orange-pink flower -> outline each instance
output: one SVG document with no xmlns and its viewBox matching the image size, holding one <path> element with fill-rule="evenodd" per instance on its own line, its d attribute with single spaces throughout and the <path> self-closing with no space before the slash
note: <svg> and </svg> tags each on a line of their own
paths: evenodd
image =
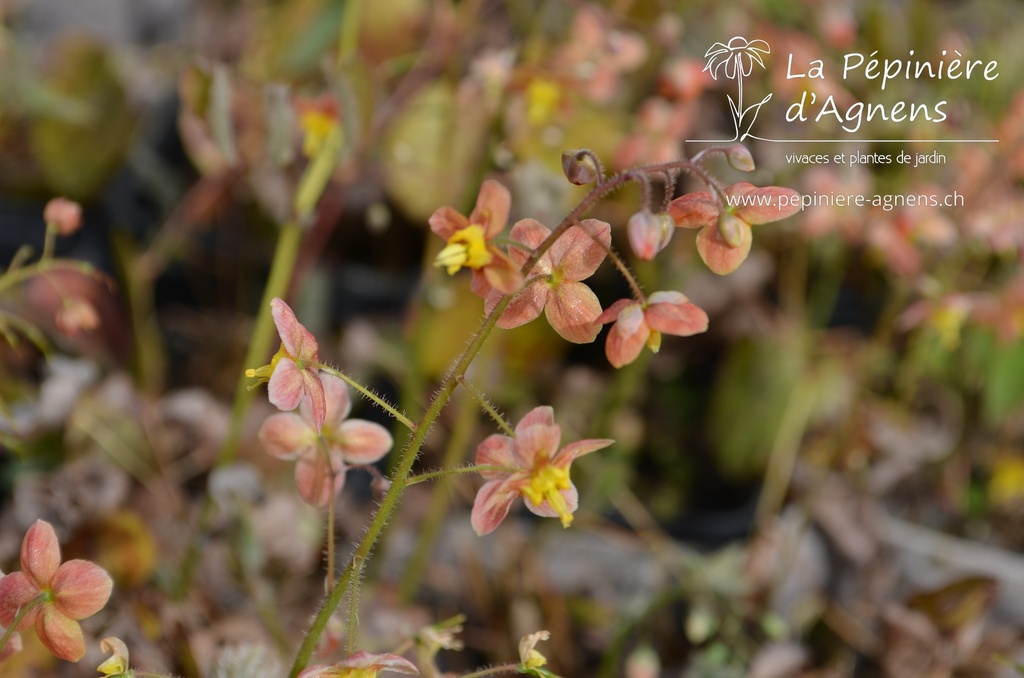
<svg viewBox="0 0 1024 678">
<path fill-rule="evenodd" d="M 672 201 L 668 210 L 678 227 L 700 229 L 696 239 L 697 249 L 703 261 L 715 273 L 723 275 L 733 272 L 748 256 L 752 243 L 752 226 L 776 221 L 796 213 L 800 208 L 800 195 L 794 190 L 777 186 L 757 187 L 747 182 L 740 182 L 724 188 L 726 203 L 724 207 L 708 192 L 686 194 Z"/>
<path fill-rule="evenodd" d="M 246 376 L 258 378 L 260 383 L 268 381 L 268 394 L 270 402 L 285 412 L 295 409 L 305 395 L 310 403 L 314 425 L 318 432 L 322 429 L 326 415 L 324 388 L 319 375 L 318 344 L 315 337 L 299 322 L 291 308 L 281 298 L 274 298 L 271 302 L 273 318 L 281 339 L 281 346 L 268 365 L 246 371 Z"/>
<path fill-rule="evenodd" d="M 464 267 L 473 270 L 472 291 L 483 299 L 493 288 L 504 294 L 510 294 L 519 289 L 523 281 L 519 268 L 492 241 L 501 233 L 507 222 L 512 198 L 507 188 L 493 180 L 485 180 L 482 185 L 474 208 L 468 218 L 449 206 L 439 208 L 428 219 L 433 232 L 446 240 L 446 247 L 435 257 L 434 266 L 445 268 L 451 276 Z"/>
<path fill-rule="evenodd" d="M 634 361 L 646 344 L 654 353 L 660 349 L 662 333 L 684 336 L 688 336 L 706 331 L 708 326 L 708 316 L 703 310 L 692 303 L 682 293 L 674 291 L 662 291 L 652 294 L 644 304 L 632 299 L 619 299 L 602 313 L 599 319 L 601 323 L 613 322 L 606 341 L 606 355 L 613 366 L 619 368 Z"/>
<path fill-rule="evenodd" d="M 306 669 L 299 674 L 298 678 L 375 678 L 380 671 L 416 675 L 420 674 L 417 668 L 405 658 L 392 653 L 376 654 L 362 650 L 351 655 L 342 661 L 330 666 L 322 665 L 313 666 Z"/>
<path fill-rule="evenodd" d="M 479 473 L 488 481 L 477 492 L 471 515 L 471 523 L 476 533 L 482 536 L 494 530 L 507 515 L 514 500 L 522 495 L 528 509 L 536 515 L 560 518 L 563 527 L 569 527 L 578 504 L 578 492 L 569 477 L 570 464 L 579 457 L 606 447 L 615 441 L 608 439 L 588 439 L 577 441 L 559 449 L 561 434 L 561 428 L 554 424 L 552 407 L 540 406 L 527 413 L 516 426 L 514 438 L 497 433 L 487 437 L 477 448 L 475 464 L 496 467 Z"/>
<path fill-rule="evenodd" d="M 77 622 L 93 615 L 104 607 L 111 594 L 112 580 L 105 570 L 90 562 L 82 560 L 72 560 L 61 564 L 59 543 L 51 524 L 38 519 L 25 535 L 21 550 L 22 571 L 9 574 L 0 579 L 0 623 L 9 628 L 21 612 L 27 608 L 17 627 L 20 631 L 34 626 L 40 640 L 55 656 L 68 661 L 78 661 L 84 656 L 86 649 L 83 633 Z"/>
<path fill-rule="evenodd" d="M 0 648 L 0 662 L 2 662 L 22 649 L 22 641 L 19 633 L 13 632 L 8 639 L 5 645 Z M 6 628 L 0 625 L 0 637 L 6 634 Z M 0 570 L 0 582 L 5 575 Z"/>
<path fill-rule="evenodd" d="M 601 328 L 597 320 L 601 312 L 600 302 L 590 288 L 581 282 L 595 272 L 606 256 L 611 240 L 609 224 L 595 219 L 587 219 L 567 230 L 541 257 L 530 273 L 530 277 L 525 286 L 511 301 L 497 322 L 498 326 L 507 329 L 518 327 L 537 318 L 543 310 L 548 321 L 558 334 L 570 342 L 587 343 L 595 339 Z M 524 219 L 513 225 L 511 239 L 526 247 L 510 246 L 510 256 L 521 267 L 533 252 L 552 232 L 534 219 Z M 488 312 L 496 306 L 502 295 L 492 292 L 485 301 Z"/>
<path fill-rule="evenodd" d="M 378 461 L 391 449 L 393 442 L 391 434 L 382 425 L 357 419 L 346 419 L 351 409 L 351 401 L 347 387 L 342 380 L 332 376 L 324 376 L 322 380 L 326 401 L 326 417 L 318 434 L 311 409 L 304 400 L 298 413 L 280 413 L 269 416 L 260 428 L 259 437 L 268 453 L 280 459 L 296 460 L 295 475 L 297 488 L 303 500 L 312 506 L 325 507 L 343 488 L 347 464 L 366 465 Z M 323 438 L 324 449 L 319 448 Z"/>
</svg>

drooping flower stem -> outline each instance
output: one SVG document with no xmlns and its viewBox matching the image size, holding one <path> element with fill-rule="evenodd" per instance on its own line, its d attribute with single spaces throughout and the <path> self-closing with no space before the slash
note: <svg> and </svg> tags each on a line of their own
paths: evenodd
<svg viewBox="0 0 1024 678">
<path fill-rule="evenodd" d="M 489 313 L 441 383 L 423 416 L 411 431 L 397 463 L 391 485 L 337 583 L 324 600 L 300 646 L 289 673 L 294 678 L 308 665 L 317 642 L 326 628 L 329 619 L 350 589 L 360 580 L 365 562 L 397 507 L 408 484 L 413 466 L 431 429 L 450 400 L 454 391 L 486 341 L 513 296 L 505 295 Z M 635 181 L 643 181 L 640 177 L 676 169 L 692 169 L 692 162 L 684 160 L 625 171 L 610 178 L 592 189 L 533 252 L 520 269 L 526 279 L 546 251 L 604 197 L 626 184 Z M 358 598 L 353 592 L 351 599 L 354 605 Z"/>
<path fill-rule="evenodd" d="M 0 651 L 4 648 L 9 640 L 17 629 L 25 615 L 31 610 L 39 605 L 44 601 L 43 596 L 39 596 L 27 604 L 17 612 L 13 620 L 6 630 L 2 638 L 0 638 Z"/>
<path fill-rule="evenodd" d="M 362 395 L 376 404 L 382 409 L 402 424 L 411 430 L 415 429 L 417 425 L 395 407 L 363 385 L 356 380 L 337 369 L 322 363 L 318 363 L 312 367 L 317 367 L 323 372 L 340 379 L 357 391 Z"/>
<path fill-rule="evenodd" d="M 459 383 L 467 392 L 507 435 L 513 436 L 514 432 L 512 427 L 501 415 L 479 390 L 474 387 L 464 376 L 458 378 Z"/>
</svg>

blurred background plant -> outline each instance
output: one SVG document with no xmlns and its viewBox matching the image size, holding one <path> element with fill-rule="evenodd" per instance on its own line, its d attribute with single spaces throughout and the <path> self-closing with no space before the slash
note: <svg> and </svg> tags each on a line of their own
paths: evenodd
<svg viewBox="0 0 1024 678">
<path fill-rule="evenodd" d="M 811 207 L 782 223 L 758 227 L 752 256 L 728 278 L 712 274 L 680 232 L 656 261 L 628 260 L 646 290 L 681 289 L 712 317 L 708 334 L 665 344 L 619 371 L 608 366 L 600 345 L 567 345 L 541 321 L 492 336 L 470 375 L 514 421 L 538 402 L 551 403 L 574 437 L 613 437 L 619 443 L 575 473 L 583 506 L 571 533 L 521 514 L 484 542 L 472 535 L 467 514 L 476 482 L 466 477 L 412 487 L 371 568 L 360 615 L 364 638 L 391 650 L 434 621 L 465 614 L 464 650 L 437 655 L 444 672 L 515 660 L 517 639 L 542 627 L 553 631 L 544 653 L 561 676 L 1013 675 L 1024 618 L 1024 291 L 1024 6 L 988 0 L 953 3 L 902 1 L 520 3 L 431 1 L 9 0 L 0 7 L 0 394 L 0 567 L 9 572 L 25 529 L 40 517 L 53 523 L 68 553 L 100 562 L 117 581 L 110 606 L 84 625 L 88 634 L 123 638 L 136 665 L 188 675 L 225 675 L 239 646 L 288 659 L 320 593 L 321 520 L 290 491 L 290 469 L 265 455 L 255 437 L 268 406 L 248 403 L 239 377 L 260 332 L 268 277 L 321 341 L 321 354 L 410 411 L 420 411 L 482 313 L 464 281 L 429 266 L 442 244 L 428 235 L 426 218 L 442 204 L 467 212 L 483 179 L 495 176 L 513 192 L 513 214 L 554 226 L 584 193 L 561 175 L 561 151 L 588 147 L 612 169 L 670 160 L 702 149 L 684 139 L 727 139 L 735 130 L 727 99 L 735 85 L 703 71 L 708 46 L 737 34 L 772 45 L 764 77 L 745 79 L 747 101 L 775 97 L 757 113 L 757 137 L 793 138 L 784 107 L 806 88 L 846 103 L 879 99 L 876 82 L 785 80 L 785 55 L 839 72 L 845 52 L 928 55 L 944 49 L 1000 63 L 997 80 L 917 80 L 899 85 L 891 100 L 950 101 L 943 134 L 1000 143 L 941 145 L 945 163 L 805 166 L 785 160 L 786 145 L 748 140 L 758 169 L 750 176 L 711 162 L 723 180 L 789 186 L 807 194 L 961 194 L 964 208 Z M 427 441 L 423 469 L 465 462 L 490 425 L 466 397 Z M 916 153 L 935 126 L 873 120 L 861 128 L 863 153 Z M 373 509 L 371 488 L 354 477 L 338 501 L 338 539 L 355 540 Z M 641 195 L 629 188 L 598 206 L 620 250 Z M 43 216 L 47 200 L 60 194 L 82 205 L 82 228 L 58 238 Z M 24 652 L 4 662 L 9 675 L 47 675 L 47 655 L 26 636 Z M 629 293 L 608 266 L 590 280 L 602 301 Z M 59 675 L 92 675 L 103 655 L 93 641 L 86 661 Z M 178 573 L 199 533 L 203 541 L 185 591 Z M 356 415 L 391 425 L 363 402 Z M 832 154 L 835 146 L 809 143 L 800 152 Z"/>
</svg>

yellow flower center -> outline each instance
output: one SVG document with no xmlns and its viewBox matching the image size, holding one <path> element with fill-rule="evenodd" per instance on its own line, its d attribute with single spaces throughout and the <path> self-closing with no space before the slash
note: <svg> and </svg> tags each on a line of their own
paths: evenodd
<svg viewBox="0 0 1024 678">
<path fill-rule="evenodd" d="M 531 649 L 524 663 L 526 668 L 530 669 L 542 667 L 547 663 L 545 657 L 535 649 Z"/>
<path fill-rule="evenodd" d="M 308 158 L 314 158 L 325 145 L 330 135 L 340 133 L 340 126 L 336 118 L 323 111 L 314 109 L 302 113 L 300 117 L 300 125 L 304 133 L 303 146 L 303 154 Z"/>
<path fill-rule="evenodd" d="M 435 258 L 434 265 L 438 267 L 445 267 L 449 275 L 453 275 L 464 266 L 474 269 L 479 269 L 491 263 L 493 257 L 487 247 L 483 226 L 472 224 L 457 231 L 447 240 L 447 245 Z"/>
<path fill-rule="evenodd" d="M 256 368 L 250 368 L 245 371 L 245 376 L 249 378 L 259 378 L 257 384 L 268 382 L 274 370 L 282 358 L 291 358 L 282 343 L 269 364 Z"/>
<path fill-rule="evenodd" d="M 646 341 L 647 347 L 654 353 L 658 353 L 661 345 L 662 335 L 660 331 L 652 329 Z"/>
<path fill-rule="evenodd" d="M 537 507 L 546 500 L 559 516 L 563 527 L 570 527 L 573 517 L 561 492 L 571 487 L 568 470 L 549 464 L 545 464 L 531 474 L 530 483 L 522 490 L 522 494 Z"/>
<path fill-rule="evenodd" d="M 562 96 L 562 88 L 558 82 L 542 78 L 538 78 L 531 81 L 526 90 L 527 112 L 527 118 L 530 124 L 536 127 L 545 124 L 550 120 L 557 105 Z"/>
</svg>

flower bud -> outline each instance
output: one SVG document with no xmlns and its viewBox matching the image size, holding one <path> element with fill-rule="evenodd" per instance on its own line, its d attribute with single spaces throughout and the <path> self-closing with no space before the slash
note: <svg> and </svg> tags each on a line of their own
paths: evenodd
<svg viewBox="0 0 1024 678">
<path fill-rule="evenodd" d="M 627 225 L 629 241 L 634 252 L 641 260 L 649 261 L 668 244 L 674 231 L 674 220 L 666 213 L 653 214 L 645 209 L 634 214 L 629 220 Z"/>
<path fill-rule="evenodd" d="M 739 171 L 749 172 L 755 170 L 755 163 L 749 150 L 743 144 L 735 144 L 725 149 L 725 156 L 730 166 Z"/>
<path fill-rule="evenodd" d="M 72 234 L 80 228 L 82 220 L 82 211 L 79 203 L 60 197 L 49 200 L 43 211 L 44 220 L 62 236 L 67 236 Z"/>
<path fill-rule="evenodd" d="M 748 227 L 744 221 L 735 215 L 727 211 L 721 211 L 717 225 L 719 231 L 724 241 L 731 247 L 739 247 L 743 239 L 743 229 Z"/>
<path fill-rule="evenodd" d="M 88 332 L 96 329 L 100 323 L 100 318 L 96 309 L 89 301 L 75 297 L 65 299 L 63 306 L 57 310 L 54 316 L 54 321 L 57 331 L 66 336 L 73 337 L 83 332 Z"/>
<path fill-rule="evenodd" d="M 598 177 L 598 170 L 593 157 L 590 153 L 584 150 L 568 150 L 563 152 L 561 158 L 563 171 L 567 179 L 574 185 L 584 185 L 594 183 Z"/>
</svg>

